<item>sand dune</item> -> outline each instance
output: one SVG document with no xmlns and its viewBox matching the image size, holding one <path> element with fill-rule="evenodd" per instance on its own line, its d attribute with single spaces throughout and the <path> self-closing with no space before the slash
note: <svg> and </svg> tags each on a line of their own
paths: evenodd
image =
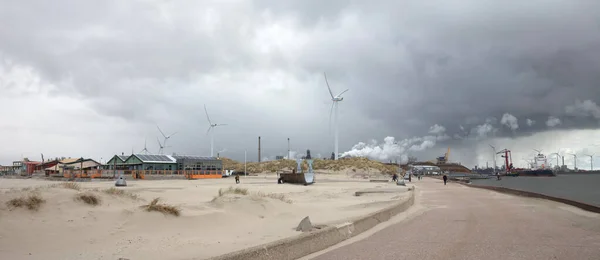
<svg viewBox="0 0 600 260">
<path fill-rule="evenodd" d="M 36 180 L 0 179 L 0 259 L 117 259 L 121 257 L 135 259 L 178 259 L 205 258 L 299 234 L 295 229 L 299 221 L 309 215 L 314 224 L 324 225 L 337 223 L 381 209 L 399 198 L 399 194 L 378 194 L 356 197 L 353 192 L 361 189 L 381 187 L 397 187 L 386 183 L 372 183 L 362 180 L 351 180 L 331 176 L 311 186 L 289 185 L 277 185 L 275 177 L 241 177 L 242 184 L 236 185 L 233 179 L 203 180 L 128 181 L 129 186 L 122 188 L 127 193 L 117 195 L 106 193 L 107 189 L 113 187 L 113 182 L 94 182 L 80 183 L 80 190 L 64 187 L 57 183 Z M 36 193 L 45 200 L 38 211 L 8 207 L 6 201 Z M 146 212 L 141 206 L 160 196 L 160 202 L 177 207 L 181 213 L 180 217 L 154 212 Z M 100 205 L 93 206 L 76 199 L 77 194 L 93 195 L 100 200 Z M 247 190 L 247 194 L 227 193 L 219 196 L 219 189 L 226 191 L 231 187 Z M 345 179 L 343 183 L 337 179 Z"/>
</svg>

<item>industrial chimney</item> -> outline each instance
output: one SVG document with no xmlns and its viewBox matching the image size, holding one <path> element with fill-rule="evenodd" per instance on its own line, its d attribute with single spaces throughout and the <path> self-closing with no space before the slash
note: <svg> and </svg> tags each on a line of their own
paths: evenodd
<svg viewBox="0 0 600 260">
<path fill-rule="evenodd" d="M 260 164 L 261 160 L 261 138 L 259 135 L 258 140 L 258 161 Z"/>
</svg>

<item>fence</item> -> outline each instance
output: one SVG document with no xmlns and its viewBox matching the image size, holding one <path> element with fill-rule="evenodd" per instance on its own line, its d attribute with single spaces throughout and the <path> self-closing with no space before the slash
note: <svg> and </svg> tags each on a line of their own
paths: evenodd
<svg viewBox="0 0 600 260">
<path fill-rule="evenodd" d="M 97 170 L 65 170 L 62 175 L 62 177 L 67 178 L 115 178 L 121 175 L 125 176 L 129 176 L 134 179 L 139 179 L 168 178 L 204 179 L 213 179 L 222 178 L 222 170 Z M 57 177 L 61 177 L 62 174 L 50 174 L 50 176 Z"/>
</svg>

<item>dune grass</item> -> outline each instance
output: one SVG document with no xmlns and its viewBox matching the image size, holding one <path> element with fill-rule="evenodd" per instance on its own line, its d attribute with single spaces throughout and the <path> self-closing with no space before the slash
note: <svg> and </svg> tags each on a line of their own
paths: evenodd
<svg viewBox="0 0 600 260">
<path fill-rule="evenodd" d="M 116 187 L 112 187 L 104 190 L 102 191 L 107 194 L 116 196 L 125 197 L 135 200 L 137 200 L 139 199 L 138 195 L 128 192 L 124 190 L 115 188 Z"/>
<path fill-rule="evenodd" d="M 264 197 L 278 200 L 282 201 L 286 203 L 291 204 L 292 202 L 292 200 L 288 199 L 286 195 L 287 194 L 279 193 L 269 193 L 257 192 L 256 195 L 260 197 Z"/>
<path fill-rule="evenodd" d="M 276 199 L 291 204 L 292 202 L 285 194 L 275 193 L 267 193 L 259 192 L 253 193 L 249 192 L 249 190 L 245 188 L 234 187 L 230 187 L 226 189 L 219 189 L 218 194 L 218 195 L 214 197 L 212 201 L 214 201 L 218 199 L 218 198 L 228 194 L 249 195 L 250 195 L 262 198 L 267 198 Z"/>
<path fill-rule="evenodd" d="M 40 207 L 46 202 L 40 195 L 36 194 L 32 194 L 26 197 L 25 196 L 17 198 L 14 198 L 10 200 L 6 203 L 9 208 L 27 208 L 28 210 L 35 211 L 39 210 Z"/>
<path fill-rule="evenodd" d="M 155 198 L 149 203 L 151 204 L 141 206 L 143 209 L 149 212 L 156 211 L 156 212 L 160 212 L 166 215 L 180 216 L 181 210 L 177 207 L 165 204 L 159 204 L 159 202 L 160 198 Z"/>
<path fill-rule="evenodd" d="M 75 182 L 60 182 L 62 183 L 54 184 L 50 185 L 50 187 L 55 188 L 62 188 L 76 190 L 78 191 L 82 189 L 81 188 L 80 184 L 79 184 Z"/>
<path fill-rule="evenodd" d="M 364 158 L 356 157 L 354 158 L 344 158 L 337 161 L 333 160 L 313 159 L 313 169 L 316 171 L 323 170 L 340 171 L 345 169 L 349 169 L 367 171 L 376 171 L 381 173 L 392 174 L 397 172 L 397 167 L 392 165 L 387 165 L 381 162 Z M 251 162 L 247 163 L 247 172 L 250 173 L 273 172 L 284 170 L 284 169 L 290 171 L 296 168 L 297 164 L 295 160 L 273 160 L 275 161 L 255 162 Z M 238 162 L 228 158 L 222 158 L 224 169 L 233 169 L 237 171 L 244 171 L 244 162 Z M 303 170 L 307 170 L 307 163 L 303 162 L 301 166 Z"/>
<path fill-rule="evenodd" d="M 220 197 L 227 194 L 232 194 L 247 195 L 249 194 L 248 190 L 249 189 L 236 187 L 236 188 L 230 186 L 229 188 L 225 189 L 219 189 L 218 193 L 218 197 Z"/>
<path fill-rule="evenodd" d="M 101 204 L 101 199 L 97 196 L 94 194 L 80 193 L 82 194 L 79 194 L 75 195 L 75 200 L 80 201 L 84 203 L 89 205 L 96 206 Z"/>
</svg>

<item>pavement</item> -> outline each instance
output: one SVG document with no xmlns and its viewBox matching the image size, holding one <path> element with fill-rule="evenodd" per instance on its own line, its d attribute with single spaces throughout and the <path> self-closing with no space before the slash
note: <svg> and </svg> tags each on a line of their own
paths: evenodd
<svg viewBox="0 0 600 260">
<path fill-rule="evenodd" d="M 455 183 L 444 185 L 443 181 L 430 178 L 419 180 L 413 179 L 412 183 L 417 189 L 415 204 L 405 215 L 378 226 L 371 232 L 367 232 L 328 249 L 310 255 L 301 259 L 327 260 L 380 259 L 459 259 L 463 260 L 472 259 L 503 259 L 541 259 L 596 260 L 600 259 L 600 214 L 591 213 L 574 207 L 546 200 L 513 196 L 486 190 L 471 188 Z"/>
</svg>

